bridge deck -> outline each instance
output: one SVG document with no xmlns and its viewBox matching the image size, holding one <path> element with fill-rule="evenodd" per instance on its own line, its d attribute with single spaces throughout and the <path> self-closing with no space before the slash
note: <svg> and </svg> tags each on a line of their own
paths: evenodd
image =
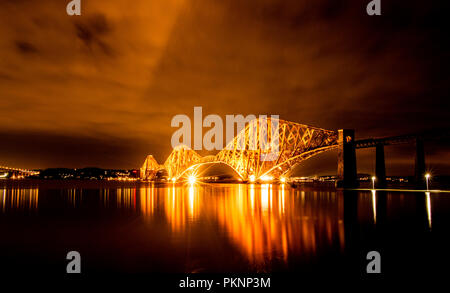
<svg viewBox="0 0 450 293">
<path fill-rule="evenodd" d="M 446 138 L 450 138 L 450 129 L 445 129 L 443 130 L 438 130 L 426 132 L 396 136 L 380 138 L 375 138 L 356 140 L 355 143 L 355 147 L 359 149 L 362 148 L 367 148 L 374 147 L 378 145 L 391 145 L 409 143 L 413 143 L 418 139 L 425 140 L 429 140 Z"/>
</svg>

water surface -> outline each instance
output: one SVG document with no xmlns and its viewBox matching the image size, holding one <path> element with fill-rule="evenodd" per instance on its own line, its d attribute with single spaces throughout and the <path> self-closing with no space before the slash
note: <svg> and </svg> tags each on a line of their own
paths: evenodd
<svg viewBox="0 0 450 293">
<path fill-rule="evenodd" d="M 22 183 L 17 182 L 0 184 L 0 247 L 1 267 L 4 272 L 28 273 L 32 272 L 64 274 L 67 262 L 65 258 L 68 251 L 75 250 L 81 253 L 83 274 L 173 272 L 183 273 L 200 272 L 301 272 L 325 274 L 344 273 L 356 276 L 364 275 L 366 262 L 367 251 L 376 250 L 382 254 L 384 275 L 393 275 L 403 272 L 428 272 L 441 269 L 438 264 L 449 260 L 445 253 L 450 243 L 447 238 L 450 216 L 450 194 L 440 193 L 361 191 L 340 191 L 330 188 L 292 188 L 287 185 L 204 184 L 188 185 L 161 185 L 133 183 L 34 181 Z"/>
</svg>

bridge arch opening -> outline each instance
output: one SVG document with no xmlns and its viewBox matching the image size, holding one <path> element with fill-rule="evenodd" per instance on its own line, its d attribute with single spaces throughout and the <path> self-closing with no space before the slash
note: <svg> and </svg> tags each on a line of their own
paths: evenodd
<svg viewBox="0 0 450 293">
<path fill-rule="evenodd" d="M 228 164 L 221 162 L 204 162 L 202 163 L 196 164 L 190 167 L 183 172 L 178 178 L 183 178 L 185 179 L 192 175 L 198 178 L 224 180 L 238 180 L 242 178 L 238 172 Z"/>
<path fill-rule="evenodd" d="M 330 148 L 330 149 L 310 157 L 304 160 L 298 162 L 290 169 L 283 176 L 290 177 L 304 177 L 317 176 L 332 175 L 336 175 L 337 169 L 337 163 L 336 156 L 337 158 L 338 148 Z"/>
</svg>

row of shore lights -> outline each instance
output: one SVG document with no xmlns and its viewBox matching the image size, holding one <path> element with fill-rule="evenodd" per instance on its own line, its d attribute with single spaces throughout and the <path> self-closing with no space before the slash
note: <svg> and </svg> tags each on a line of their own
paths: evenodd
<svg viewBox="0 0 450 293">
<path fill-rule="evenodd" d="M 197 181 L 197 179 L 194 175 L 190 175 L 188 178 L 188 182 L 191 186 L 192 185 Z M 172 183 L 176 183 L 177 179 L 178 178 L 174 177 L 168 180 L 172 181 Z"/>
<path fill-rule="evenodd" d="M 271 176 L 267 175 L 264 175 L 260 177 L 260 181 L 267 182 L 273 181 L 275 179 Z M 254 175 L 250 175 L 249 178 L 249 182 L 251 183 L 255 183 L 256 181 L 256 176 Z M 286 183 L 286 178 L 284 177 L 280 177 L 280 179 L 279 179 L 281 183 Z"/>
<path fill-rule="evenodd" d="M 190 175 L 188 178 L 188 183 L 192 185 L 197 181 L 197 179 L 194 175 Z M 169 179 L 172 183 L 176 183 L 177 179 L 178 178 L 174 177 L 170 179 Z"/>
<path fill-rule="evenodd" d="M 196 183 L 197 179 L 194 175 L 190 175 L 188 178 L 188 182 L 192 185 L 192 184 Z M 260 178 L 261 180 L 266 182 L 274 180 L 272 176 L 265 175 Z M 427 190 L 429 190 L 429 180 L 431 177 L 432 176 L 428 173 L 425 174 L 426 184 Z M 249 182 L 253 183 L 256 182 L 256 178 L 255 175 L 250 175 L 249 178 Z M 372 176 L 372 188 L 375 189 L 375 185 L 376 177 L 374 176 Z M 285 177 L 281 177 L 280 180 L 281 183 L 285 183 L 286 182 L 286 178 Z M 175 183 L 176 181 L 176 177 L 172 178 L 172 182 Z"/>
<path fill-rule="evenodd" d="M 197 179 L 196 176 L 192 175 L 191 174 L 188 178 L 188 183 L 192 185 L 192 184 L 196 183 Z M 271 176 L 265 175 L 260 178 L 261 181 L 268 182 L 273 180 L 273 177 Z M 256 178 L 255 175 L 250 175 L 249 178 L 249 182 L 253 183 L 256 182 Z M 281 177 L 280 180 L 281 183 L 286 183 L 286 179 L 285 177 Z M 174 177 L 170 180 L 174 183 L 176 182 L 176 178 Z"/>
<path fill-rule="evenodd" d="M 429 189 L 429 179 L 431 178 L 431 174 L 430 173 L 426 173 L 424 177 L 425 177 L 426 181 L 426 185 L 428 191 Z M 375 189 L 375 185 L 376 177 L 374 176 L 372 176 L 372 185 L 373 189 Z"/>
</svg>

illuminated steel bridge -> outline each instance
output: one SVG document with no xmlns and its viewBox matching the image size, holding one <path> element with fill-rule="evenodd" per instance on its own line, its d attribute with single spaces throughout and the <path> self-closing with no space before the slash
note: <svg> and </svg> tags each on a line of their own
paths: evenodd
<svg viewBox="0 0 450 293">
<path fill-rule="evenodd" d="M 338 147 L 338 132 L 323 129 L 273 118 L 260 118 L 250 121 L 216 156 L 201 156 L 187 146 L 182 145 L 175 147 L 165 163 L 161 165 L 150 154 L 146 159 L 141 169 L 141 178 L 147 180 L 154 179 L 158 171 L 166 171 L 169 178 L 174 181 L 185 175 L 196 173 L 200 166 L 208 164 L 225 164 L 232 168 L 242 180 L 258 180 L 264 178 L 278 179 L 287 174 L 294 166 L 311 157 L 328 150 Z"/>
<path fill-rule="evenodd" d="M 39 171 L 27 170 L 28 169 L 15 168 L 3 166 L 0 166 L 0 178 L 13 178 L 17 177 L 18 178 L 30 176 L 39 174 Z"/>
</svg>

